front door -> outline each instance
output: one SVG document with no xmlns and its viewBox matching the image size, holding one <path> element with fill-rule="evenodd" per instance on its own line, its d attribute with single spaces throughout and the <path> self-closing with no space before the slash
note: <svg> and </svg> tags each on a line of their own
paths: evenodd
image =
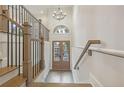
<svg viewBox="0 0 124 93">
<path fill-rule="evenodd" d="M 53 52 L 52 57 L 53 55 L 52 59 L 53 61 L 52 65 L 52 69 L 57 70 L 69 70 L 70 68 L 70 41 L 53 41 L 52 47 L 53 47 L 52 51 L 53 50 L 52 54 Z"/>
</svg>

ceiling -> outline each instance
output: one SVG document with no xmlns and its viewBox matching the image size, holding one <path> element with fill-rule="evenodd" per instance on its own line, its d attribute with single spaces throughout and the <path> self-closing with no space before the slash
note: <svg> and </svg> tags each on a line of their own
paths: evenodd
<svg viewBox="0 0 124 93">
<path fill-rule="evenodd" d="M 25 6 L 35 17 L 39 18 L 44 15 L 48 15 L 49 13 L 49 11 L 53 11 L 54 8 L 54 10 L 59 7 L 66 10 L 66 9 L 70 9 L 71 8 L 72 10 L 73 6 L 71 5 L 27 5 Z"/>
</svg>

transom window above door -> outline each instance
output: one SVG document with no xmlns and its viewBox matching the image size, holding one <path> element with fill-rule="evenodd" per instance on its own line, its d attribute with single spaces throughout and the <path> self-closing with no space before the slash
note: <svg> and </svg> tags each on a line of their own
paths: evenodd
<svg viewBox="0 0 124 93">
<path fill-rule="evenodd" d="M 65 35 L 70 33 L 68 28 L 64 25 L 59 25 L 54 28 L 54 32 L 52 33 L 57 34 L 65 34 Z"/>
</svg>

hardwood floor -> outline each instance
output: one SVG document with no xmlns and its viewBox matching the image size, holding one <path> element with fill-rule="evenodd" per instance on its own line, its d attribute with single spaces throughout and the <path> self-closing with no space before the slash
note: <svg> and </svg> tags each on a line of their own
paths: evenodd
<svg viewBox="0 0 124 93">
<path fill-rule="evenodd" d="M 68 71 L 63 70 L 65 71 L 60 71 L 52 70 L 54 71 L 51 70 L 48 74 L 47 78 L 46 78 L 45 82 L 33 82 L 32 87 L 92 87 L 92 85 L 88 83 L 82 83 L 84 84 L 80 83 L 74 83 L 72 73 L 69 69 Z"/>
<path fill-rule="evenodd" d="M 50 71 L 48 74 L 48 75 L 45 81 L 48 83 L 73 83 L 73 79 L 72 72 L 70 71 Z"/>
</svg>

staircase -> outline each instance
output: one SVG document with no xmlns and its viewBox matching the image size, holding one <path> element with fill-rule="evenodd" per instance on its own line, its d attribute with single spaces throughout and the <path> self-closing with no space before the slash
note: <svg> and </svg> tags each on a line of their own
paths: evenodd
<svg viewBox="0 0 124 93">
<path fill-rule="evenodd" d="M 32 87 L 92 87 L 92 85 L 88 83 L 81 83 L 83 84 L 75 83 L 34 83 L 33 82 Z"/>
<path fill-rule="evenodd" d="M 26 81 L 25 77 L 24 79 L 22 75 L 18 75 L 18 68 L 16 67 L 3 67 L 5 68 L 1 68 L 0 71 L 0 87 L 13 87 L 22 86 L 26 86 Z"/>
<path fill-rule="evenodd" d="M 24 76 L 20 75 L 21 76 L 18 75 L 14 77 L 3 84 L 2 83 L 1 87 L 25 87 L 26 85 L 26 79 L 22 77 Z"/>
</svg>

